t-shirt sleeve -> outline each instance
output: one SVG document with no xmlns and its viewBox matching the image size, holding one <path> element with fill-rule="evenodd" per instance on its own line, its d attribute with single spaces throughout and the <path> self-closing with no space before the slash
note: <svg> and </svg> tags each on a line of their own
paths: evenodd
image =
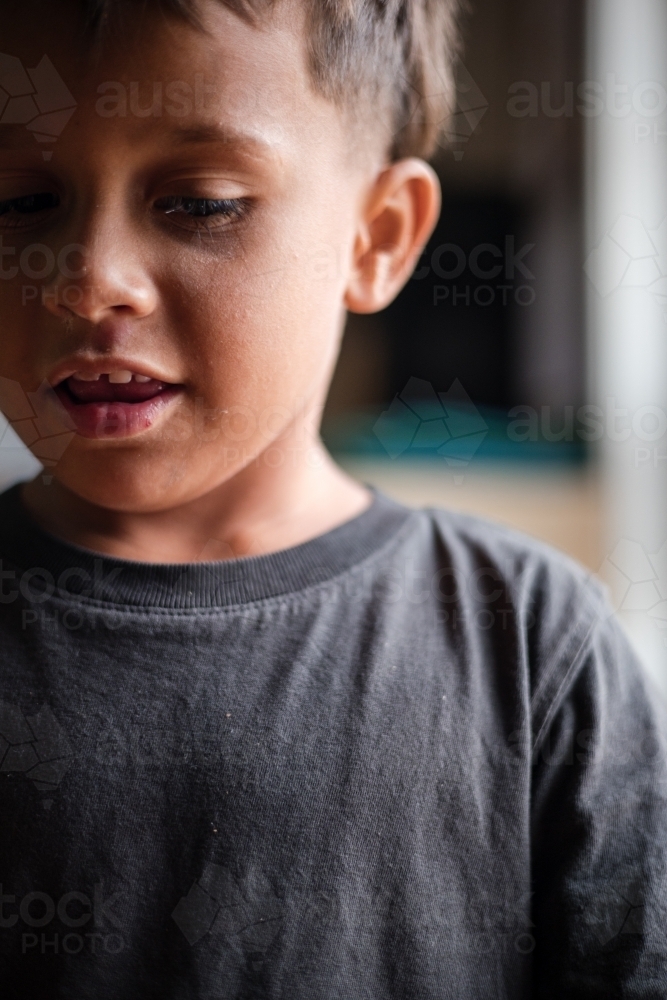
<svg viewBox="0 0 667 1000">
<path fill-rule="evenodd" d="M 562 629 L 563 642 L 555 643 L 544 680 L 536 692 L 537 707 L 533 737 L 532 829 L 533 863 L 532 933 L 535 941 L 533 995 L 538 1000 L 590 998 L 655 998 L 667 996 L 667 719 L 662 697 L 651 689 L 620 625 L 603 602 L 596 602 L 584 629 Z M 588 604 L 584 595 L 579 606 Z"/>
</svg>

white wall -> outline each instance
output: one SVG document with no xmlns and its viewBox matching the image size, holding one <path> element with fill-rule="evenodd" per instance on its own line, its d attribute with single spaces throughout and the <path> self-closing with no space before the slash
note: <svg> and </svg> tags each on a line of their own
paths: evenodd
<svg viewBox="0 0 667 1000">
<path fill-rule="evenodd" d="M 0 492 L 17 481 L 31 479 L 39 472 L 42 467 L 20 440 L 12 428 L 8 426 L 6 419 L 0 413 Z"/>
<path fill-rule="evenodd" d="M 603 408 L 606 427 L 600 447 L 606 502 L 607 575 L 614 586 L 620 613 L 648 668 L 667 692 L 667 628 L 667 560 L 667 392 L 667 5 L 664 0 L 589 0 L 587 75 L 605 106 L 587 119 L 587 250 L 590 398 Z"/>
</svg>

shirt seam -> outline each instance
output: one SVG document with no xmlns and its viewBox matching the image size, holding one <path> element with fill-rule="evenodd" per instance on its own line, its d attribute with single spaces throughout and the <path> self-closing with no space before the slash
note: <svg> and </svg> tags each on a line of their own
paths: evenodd
<svg viewBox="0 0 667 1000">
<path fill-rule="evenodd" d="M 560 649 L 555 652 L 551 663 L 546 673 L 547 677 L 542 679 L 531 701 L 531 716 L 538 719 L 544 707 L 544 716 L 533 742 L 533 752 L 536 752 L 564 699 L 565 695 L 589 650 L 592 636 L 599 624 L 599 619 L 595 617 L 591 620 L 579 619 L 576 626 L 570 634 L 565 651 Z M 548 691 L 554 680 L 558 666 L 568 659 L 570 663 L 552 695 L 548 697 Z M 576 646 L 574 652 L 569 652 Z"/>
<path fill-rule="evenodd" d="M 249 601 L 209 606 L 198 605 L 193 607 L 165 607 L 157 605 L 143 605 L 121 604 L 74 594 L 67 598 L 55 593 L 45 601 L 39 603 L 43 608 L 48 602 L 60 606 L 94 608 L 98 610 L 122 614 L 135 614 L 141 616 L 149 616 L 158 615 L 167 617 L 198 616 L 207 616 L 225 614 L 237 614 L 273 605 L 277 607 L 293 605 L 307 596 L 337 585 L 344 577 L 356 575 L 364 568 L 383 557 L 395 546 L 402 544 L 404 535 L 412 528 L 420 511 L 412 510 L 396 533 L 382 545 L 359 562 L 322 581 L 306 585 L 302 588 Z M 6 562 L 20 572 L 20 567 L 11 560 Z"/>
</svg>

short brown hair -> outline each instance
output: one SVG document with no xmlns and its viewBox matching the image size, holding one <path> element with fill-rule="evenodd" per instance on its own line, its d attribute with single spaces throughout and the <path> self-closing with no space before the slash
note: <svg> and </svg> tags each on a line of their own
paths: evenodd
<svg viewBox="0 0 667 1000">
<path fill-rule="evenodd" d="M 451 109 L 454 89 L 453 65 L 458 49 L 456 18 L 460 0 L 305 0 L 308 4 L 310 66 L 314 83 L 322 94 L 337 103 L 352 106 L 364 103 L 378 111 L 382 108 L 389 116 L 390 156 L 394 159 L 415 155 L 428 158 L 434 151 L 437 140 Z M 146 0 L 79 0 L 85 6 L 87 27 L 98 36 L 120 8 L 144 8 Z M 219 0 L 241 17 L 254 21 L 281 0 Z M 151 0 L 156 6 L 198 25 L 197 0 Z"/>
</svg>

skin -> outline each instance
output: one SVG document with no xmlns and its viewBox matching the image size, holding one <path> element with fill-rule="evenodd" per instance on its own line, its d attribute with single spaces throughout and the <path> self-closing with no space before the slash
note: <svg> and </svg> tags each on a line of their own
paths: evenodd
<svg viewBox="0 0 667 1000">
<path fill-rule="evenodd" d="M 319 440 L 318 424 L 348 310 L 371 313 L 386 306 L 404 285 L 438 217 L 440 186 L 431 168 L 420 159 L 387 162 L 388 137 L 367 129 L 363 144 L 346 111 L 316 93 L 308 72 L 302 8 L 287 1 L 258 26 L 246 23 L 214 0 L 201 3 L 202 30 L 151 13 L 116 45 L 108 42 L 96 59 L 76 41 L 75 8 L 30 1 L 0 15 L 1 48 L 32 68 L 47 52 L 77 101 L 76 111 L 44 161 L 41 146 L 24 126 L 0 125 L 0 202 L 42 192 L 55 193 L 57 206 L 23 217 L 0 215 L 2 246 L 17 251 L 0 260 L 6 272 L 33 243 L 49 247 L 56 258 L 64 246 L 81 246 L 42 279 L 21 274 L 0 281 L 0 375 L 37 396 L 42 413 L 71 439 L 55 466 L 23 488 L 23 500 L 36 520 L 55 535 L 95 551 L 146 562 L 186 562 L 262 554 L 297 545 L 359 515 L 371 503 L 370 494 L 336 467 Z M 142 372 L 183 387 L 151 424 L 130 434 L 91 438 L 74 431 L 49 388 L 74 371 L 117 368 Z M 196 84 L 194 67 L 210 90 L 187 110 L 165 98 L 161 116 L 100 114 L 100 85 L 114 80 L 127 95 L 138 82 L 139 107 L 149 107 L 154 82 Z M 201 219 L 159 208 L 167 197 L 241 200 L 242 215 Z M 37 297 L 26 301 L 25 284 L 38 288 Z M 44 257 L 33 257 L 32 269 L 43 267 Z"/>
</svg>

